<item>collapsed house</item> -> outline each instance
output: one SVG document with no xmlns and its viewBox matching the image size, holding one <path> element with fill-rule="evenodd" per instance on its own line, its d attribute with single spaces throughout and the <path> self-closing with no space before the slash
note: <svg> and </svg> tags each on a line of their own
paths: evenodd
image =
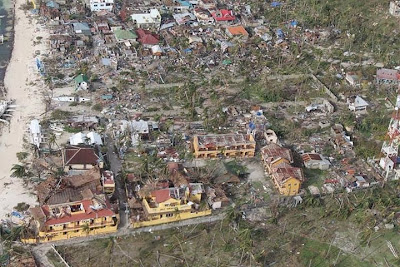
<svg viewBox="0 0 400 267">
<path fill-rule="evenodd" d="M 331 136 L 330 141 L 335 149 L 339 150 L 343 153 L 346 149 L 352 149 L 353 145 L 353 141 L 352 141 L 350 136 L 345 132 L 344 127 L 340 124 L 336 124 L 331 127 Z"/>
</svg>

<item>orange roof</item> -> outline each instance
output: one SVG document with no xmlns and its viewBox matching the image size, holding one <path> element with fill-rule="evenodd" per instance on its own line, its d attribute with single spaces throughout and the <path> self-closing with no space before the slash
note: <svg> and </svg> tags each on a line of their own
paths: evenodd
<svg viewBox="0 0 400 267">
<path fill-rule="evenodd" d="M 313 153 L 306 153 L 302 155 L 301 156 L 304 162 L 307 162 L 311 160 L 321 161 L 322 159 L 322 158 L 319 154 Z"/>
<path fill-rule="evenodd" d="M 171 198 L 170 196 L 170 192 L 168 188 L 167 189 L 163 189 L 154 191 L 151 193 L 154 198 L 155 196 L 157 204 L 158 203 L 161 203 Z"/>
<path fill-rule="evenodd" d="M 227 27 L 227 30 L 233 35 L 239 35 L 248 36 L 248 33 L 243 26 L 234 26 L 230 27 Z"/>
</svg>

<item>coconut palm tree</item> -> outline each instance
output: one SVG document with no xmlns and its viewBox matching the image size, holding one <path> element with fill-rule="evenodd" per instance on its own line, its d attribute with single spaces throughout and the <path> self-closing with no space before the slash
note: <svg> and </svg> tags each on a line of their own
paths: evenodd
<svg viewBox="0 0 400 267">
<path fill-rule="evenodd" d="M 24 177 L 27 175 L 26 169 L 24 165 L 14 164 L 11 169 L 12 172 L 11 177 L 23 178 Z"/>
<path fill-rule="evenodd" d="M 86 223 L 81 226 L 83 227 L 81 227 L 84 233 L 89 234 L 90 230 L 90 227 L 88 223 Z"/>
<path fill-rule="evenodd" d="M 59 146 L 56 141 L 56 135 L 54 133 L 50 133 L 48 137 L 47 142 L 50 152 L 51 152 L 53 145 L 56 145 L 58 149 L 59 147 Z"/>
</svg>

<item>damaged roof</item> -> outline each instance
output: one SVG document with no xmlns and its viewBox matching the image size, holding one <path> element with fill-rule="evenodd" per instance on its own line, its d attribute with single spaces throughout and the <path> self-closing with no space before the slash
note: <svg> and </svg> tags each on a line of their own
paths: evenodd
<svg viewBox="0 0 400 267">
<path fill-rule="evenodd" d="M 87 146 L 72 146 L 65 148 L 65 157 L 64 161 L 65 165 L 80 164 L 87 164 L 96 165 L 100 159 L 98 153 L 93 147 Z"/>
</svg>

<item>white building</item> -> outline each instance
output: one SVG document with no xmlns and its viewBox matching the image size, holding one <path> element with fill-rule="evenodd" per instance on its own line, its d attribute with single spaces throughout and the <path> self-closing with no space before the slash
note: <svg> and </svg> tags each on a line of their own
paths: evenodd
<svg viewBox="0 0 400 267">
<path fill-rule="evenodd" d="M 104 10 L 109 11 L 111 12 L 113 8 L 114 0 L 89 0 L 90 2 L 90 8 L 92 12 L 95 11 L 100 11 Z"/>
<path fill-rule="evenodd" d="M 35 120 L 32 120 L 29 127 L 30 133 L 30 143 L 34 145 L 38 148 L 39 148 L 41 143 L 42 143 L 41 126 L 38 120 L 37 119 L 33 119 Z"/>
<path fill-rule="evenodd" d="M 345 77 L 346 81 L 352 86 L 360 86 L 360 77 L 356 74 L 353 72 L 348 72 Z"/>
<path fill-rule="evenodd" d="M 134 14 L 131 15 L 132 21 L 139 27 L 154 27 L 159 28 L 161 23 L 161 15 L 157 9 L 151 9 L 150 12 L 146 13 L 142 13 Z"/>
<path fill-rule="evenodd" d="M 328 170 L 330 166 L 330 162 L 325 158 L 321 155 L 316 153 L 305 153 L 301 155 L 303 161 L 306 168 L 311 169 L 317 169 L 324 170 Z"/>
<path fill-rule="evenodd" d="M 83 132 L 78 132 L 80 133 L 73 134 L 69 139 L 70 144 L 73 145 L 87 144 L 92 145 L 103 145 L 103 143 L 101 137 L 98 133 L 94 132 L 90 132 L 87 134 L 81 133 Z"/>
<path fill-rule="evenodd" d="M 369 105 L 362 97 L 358 96 L 354 97 L 351 97 L 347 99 L 347 103 L 349 106 L 348 105 L 349 110 L 354 111 L 359 111 L 366 110 Z"/>
</svg>

